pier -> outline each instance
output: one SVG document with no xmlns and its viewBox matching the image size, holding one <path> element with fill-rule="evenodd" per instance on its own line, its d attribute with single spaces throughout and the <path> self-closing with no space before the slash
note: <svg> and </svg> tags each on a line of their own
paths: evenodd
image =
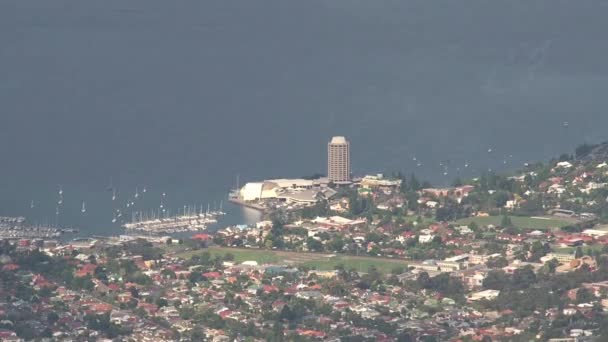
<svg viewBox="0 0 608 342">
<path fill-rule="evenodd" d="M 238 199 L 240 198 L 234 197 L 229 197 L 229 202 L 245 207 L 257 210 L 263 213 L 267 210 L 264 206 L 252 202 L 248 202 Z"/>
<path fill-rule="evenodd" d="M 26 239 L 51 238 L 53 239 L 58 237 L 65 233 L 77 232 L 79 230 L 72 228 L 63 228 L 46 225 L 27 225 L 25 217 L 0 217 L 0 239 Z"/>
<path fill-rule="evenodd" d="M 202 212 L 198 212 L 191 207 L 185 207 L 182 215 L 172 216 L 164 216 L 153 212 L 149 214 L 139 212 L 133 213 L 131 222 L 123 224 L 122 227 L 127 230 L 144 232 L 152 234 L 159 234 L 202 231 L 207 229 L 208 225 L 216 223 L 218 217 L 224 215 L 224 211 Z"/>
</svg>

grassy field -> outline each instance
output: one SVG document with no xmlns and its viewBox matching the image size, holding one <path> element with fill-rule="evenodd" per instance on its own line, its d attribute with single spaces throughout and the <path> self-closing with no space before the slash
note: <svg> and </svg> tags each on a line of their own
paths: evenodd
<svg viewBox="0 0 608 342">
<path fill-rule="evenodd" d="M 327 260 L 322 260 L 306 262 L 303 264 L 317 270 L 332 270 L 336 268 L 336 266 L 341 264 L 346 270 L 354 269 L 358 272 L 367 272 L 371 266 L 375 266 L 379 272 L 387 274 L 396 268 L 404 268 L 408 265 L 405 260 L 390 260 L 371 258 L 355 258 L 348 256 L 337 256 Z"/>
<path fill-rule="evenodd" d="M 417 221 L 418 217 L 419 216 L 403 216 L 403 219 L 407 222 L 413 222 Z M 435 219 L 433 218 L 429 218 L 422 216 L 422 223 L 434 223 L 435 221 Z"/>
<path fill-rule="evenodd" d="M 209 252 L 213 257 L 217 255 L 223 256 L 228 253 L 233 254 L 235 262 L 251 261 L 255 261 L 259 264 L 274 263 L 296 265 L 304 265 L 317 270 L 333 270 L 337 265 L 341 264 L 347 269 L 354 269 L 359 272 L 367 272 L 370 266 L 375 266 L 381 273 L 389 273 L 394 269 L 398 267 L 406 267 L 407 261 L 400 259 L 378 258 L 362 256 L 333 255 L 329 254 L 298 252 L 291 252 L 256 249 L 243 249 L 219 247 L 211 247 L 206 249 L 201 250 L 178 252 L 175 256 L 186 259 L 188 259 L 195 255 L 199 255 L 205 252 Z"/>
<path fill-rule="evenodd" d="M 569 221 L 556 218 L 541 218 L 529 217 L 509 216 L 512 223 L 517 227 L 527 229 L 535 229 L 542 230 L 552 228 L 559 228 L 571 224 Z M 456 224 L 467 225 L 472 222 L 476 222 L 479 226 L 493 225 L 497 226 L 501 224 L 502 216 L 489 216 L 487 217 L 473 217 L 461 219 L 455 222 Z"/>
<path fill-rule="evenodd" d="M 239 249 L 215 247 L 205 249 L 178 253 L 175 256 L 188 259 L 195 255 L 199 255 L 205 252 L 209 252 L 212 257 L 218 256 L 223 256 L 229 253 L 233 255 L 235 262 L 256 261 L 260 264 L 269 263 L 274 263 L 280 260 L 279 256 L 273 251 L 257 249 Z"/>
<path fill-rule="evenodd" d="M 582 250 L 585 255 L 590 255 L 595 251 L 602 251 L 603 247 L 603 245 L 593 245 L 591 246 L 581 246 Z M 573 254 L 576 249 L 576 247 L 553 247 L 553 250 L 557 253 L 566 253 Z"/>
</svg>

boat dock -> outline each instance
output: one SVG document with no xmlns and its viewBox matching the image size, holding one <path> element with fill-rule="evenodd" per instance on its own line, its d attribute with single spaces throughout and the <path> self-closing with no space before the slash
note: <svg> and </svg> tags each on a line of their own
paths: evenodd
<svg viewBox="0 0 608 342">
<path fill-rule="evenodd" d="M 209 225 L 216 223 L 218 217 L 224 215 L 223 211 L 203 212 L 197 212 L 193 210 L 185 210 L 182 215 L 172 216 L 165 216 L 152 213 L 149 215 L 139 212 L 133 213 L 131 222 L 123 224 L 122 227 L 127 230 L 144 232 L 154 234 L 179 233 L 193 231 L 191 232 L 206 230 Z"/>
<path fill-rule="evenodd" d="M 75 232 L 79 231 L 77 229 L 56 227 L 48 225 L 27 225 L 25 217 L 0 217 L 0 239 L 50 239 L 48 238 L 55 239 L 65 233 Z"/>
</svg>

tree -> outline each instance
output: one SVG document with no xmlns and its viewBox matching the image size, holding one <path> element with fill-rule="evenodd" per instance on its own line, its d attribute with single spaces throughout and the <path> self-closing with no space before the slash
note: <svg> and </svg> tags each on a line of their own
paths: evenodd
<svg viewBox="0 0 608 342">
<path fill-rule="evenodd" d="M 533 270 L 532 266 L 526 266 L 516 270 L 513 274 L 513 284 L 516 288 L 520 289 L 524 289 L 529 287 L 536 282 L 536 275 Z"/>
<path fill-rule="evenodd" d="M 427 288 L 429 285 L 431 281 L 429 276 L 427 272 L 420 272 L 418 276 L 416 281 L 419 287 L 422 288 Z"/>
<path fill-rule="evenodd" d="M 410 176 L 409 185 L 409 189 L 413 191 L 417 191 L 421 189 L 420 183 L 417 179 L 415 175 L 412 173 Z"/>
<path fill-rule="evenodd" d="M 289 321 L 294 321 L 296 317 L 295 313 L 293 312 L 289 306 L 290 305 L 285 304 L 282 309 L 279 316 L 279 319 Z"/>
<path fill-rule="evenodd" d="M 592 302 L 596 299 L 594 294 L 591 291 L 584 287 L 580 287 L 576 292 L 576 302 L 577 304 L 584 303 L 588 303 Z"/>
<path fill-rule="evenodd" d="M 511 220 L 509 216 L 505 215 L 504 214 L 501 220 L 501 227 L 505 228 L 506 227 L 511 227 L 513 225 Z"/>
<path fill-rule="evenodd" d="M 553 258 L 545 263 L 542 268 L 542 271 L 546 274 L 550 275 L 554 275 L 559 263 L 555 258 Z"/>
<path fill-rule="evenodd" d="M 58 314 L 54 312 L 50 312 L 47 316 L 47 321 L 52 325 L 59 320 L 59 318 Z"/>
<path fill-rule="evenodd" d="M 578 246 L 575 251 L 575 258 L 578 259 L 582 258 L 584 254 L 583 255 L 583 251 L 581 247 L 579 246 Z"/>
<path fill-rule="evenodd" d="M 483 281 L 483 287 L 487 289 L 500 290 L 504 289 L 508 285 L 509 279 L 505 272 L 501 270 L 493 270 L 488 273 L 486 277 Z"/>
<path fill-rule="evenodd" d="M 503 190 L 499 190 L 501 191 L 497 191 L 493 194 L 492 195 L 492 199 L 496 207 L 499 208 L 503 207 L 509 199 L 509 193 Z"/>
<path fill-rule="evenodd" d="M 506 258 L 502 256 L 494 258 L 490 258 L 486 263 L 486 266 L 490 268 L 502 268 L 507 266 L 508 264 L 508 262 Z"/>
<path fill-rule="evenodd" d="M 328 247 L 333 251 L 334 251 L 338 252 L 343 250 L 345 244 L 343 238 L 339 235 L 337 236 L 336 236 L 328 243 Z"/>
<path fill-rule="evenodd" d="M 168 301 L 164 298 L 158 298 L 155 302 L 156 305 L 160 308 L 168 305 Z"/>
<path fill-rule="evenodd" d="M 419 204 L 418 206 L 418 201 L 419 197 L 418 193 L 414 191 L 408 191 L 405 196 L 407 203 L 408 209 L 414 211 L 418 210 Z"/>
<path fill-rule="evenodd" d="M 313 238 L 314 237 L 309 237 L 306 243 L 309 250 L 317 252 L 323 250 L 323 244 L 319 241 Z"/>
</svg>

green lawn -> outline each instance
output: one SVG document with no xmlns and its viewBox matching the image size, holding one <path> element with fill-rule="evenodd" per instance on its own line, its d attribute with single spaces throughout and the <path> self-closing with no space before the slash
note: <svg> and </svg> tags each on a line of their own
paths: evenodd
<svg viewBox="0 0 608 342">
<path fill-rule="evenodd" d="M 367 272 L 371 266 L 375 266 L 378 271 L 386 274 L 391 273 L 392 270 L 398 267 L 406 268 L 407 264 L 405 260 L 387 260 L 371 258 L 357 258 L 355 259 L 348 256 L 337 256 L 327 260 L 319 260 L 306 262 L 302 264 L 317 270 L 334 270 L 336 266 L 342 264 L 346 270 L 354 269 L 358 272 Z"/>
<path fill-rule="evenodd" d="M 555 218 L 550 218 L 546 219 L 542 218 L 525 217 L 513 216 L 509 216 L 513 225 L 520 228 L 529 229 L 536 229 L 541 230 L 558 227 L 559 228 L 571 224 L 571 222 Z M 501 224 L 502 216 L 489 216 L 487 217 L 471 217 L 458 220 L 454 223 L 461 225 L 467 225 L 472 222 L 476 222 L 479 226 L 493 225 L 497 226 Z"/>
<path fill-rule="evenodd" d="M 215 247 L 205 249 L 185 252 L 176 254 L 177 257 L 188 259 L 195 255 L 199 255 L 205 252 L 209 252 L 213 258 L 218 255 L 223 256 L 228 253 L 233 254 L 235 262 L 256 261 L 260 264 L 269 263 L 274 263 L 280 261 L 279 257 L 273 251 L 257 249 L 251 249 L 249 250 Z"/>
<path fill-rule="evenodd" d="M 403 219 L 407 222 L 413 222 L 417 221 L 418 217 L 419 216 L 403 216 Z M 432 223 L 436 222 L 434 218 L 429 218 L 422 216 L 422 223 Z"/>
<path fill-rule="evenodd" d="M 592 245 L 590 246 L 581 246 L 582 250 L 585 255 L 590 255 L 595 251 L 602 251 L 603 249 L 603 245 Z M 553 247 L 553 250 L 557 253 L 566 253 L 573 254 L 576 249 L 576 247 Z"/>
<path fill-rule="evenodd" d="M 238 263 L 246 261 L 255 261 L 259 264 L 271 263 L 300 265 L 304 265 L 317 270 L 334 270 L 337 265 L 341 264 L 347 269 L 354 269 L 359 272 L 367 272 L 369 268 L 373 265 L 382 273 L 389 273 L 394 269 L 398 267 L 407 267 L 406 260 L 378 258 L 362 256 L 353 256 L 341 255 L 330 257 L 326 255 L 314 253 L 294 253 L 270 250 L 258 249 L 239 249 L 220 247 L 211 247 L 206 249 L 176 253 L 177 257 L 188 259 L 195 255 L 199 255 L 205 252 L 209 252 L 214 257 L 217 255 L 223 256 L 227 253 L 231 253 L 234 257 L 234 261 Z"/>
</svg>

